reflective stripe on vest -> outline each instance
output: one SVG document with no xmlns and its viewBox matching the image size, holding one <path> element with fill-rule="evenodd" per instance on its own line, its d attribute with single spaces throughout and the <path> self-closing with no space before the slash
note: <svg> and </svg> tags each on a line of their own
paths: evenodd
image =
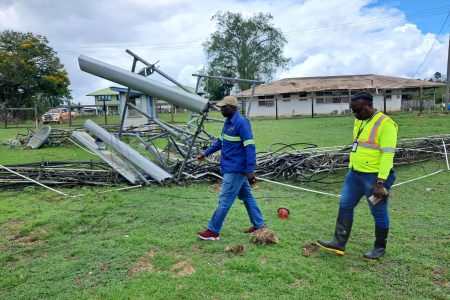
<svg viewBox="0 0 450 300">
<path fill-rule="evenodd" d="M 224 134 L 222 136 L 224 140 L 235 142 L 239 142 L 241 141 L 241 137 L 237 136 L 232 136 Z"/>
<path fill-rule="evenodd" d="M 368 141 L 363 141 L 359 140 L 358 142 L 358 146 L 365 148 L 371 149 L 378 150 L 382 152 L 395 152 L 395 148 L 381 148 L 379 144 L 376 143 L 376 137 L 378 133 L 378 131 L 383 121 L 388 120 L 388 116 L 382 115 L 375 122 L 375 123 L 371 129 L 370 134 L 369 132 L 369 137 Z"/>
<path fill-rule="evenodd" d="M 380 147 L 375 144 L 373 144 L 366 142 L 358 141 L 358 147 L 368 148 L 373 149 L 380 150 Z"/>
<path fill-rule="evenodd" d="M 244 147 L 251 144 L 254 144 L 254 140 L 252 139 L 248 139 L 250 140 L 247 140 L 243 143 Z"/>
<path fill-rule="evenodd" d="M 375 141 L 376 134 L 378 133 L 379 128 L 381 124 L 387 117 L 384 115 L 382 115 L 375 123 L 371 130 L 370 135 L 369 133 L 369 138 L 368 142 L 372 144 L 376 144 Z"/>
</svg>

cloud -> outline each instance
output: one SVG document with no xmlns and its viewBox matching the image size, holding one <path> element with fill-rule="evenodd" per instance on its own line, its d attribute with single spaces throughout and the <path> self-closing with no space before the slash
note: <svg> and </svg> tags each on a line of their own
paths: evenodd
<svg viewBox="0 0 450 300">
<path fill-rule="evenodd" d="M 371 0 L 335 0 L 331 1 L 307 0 L 300 1 L 288 0 L 271 1 L 259 0 L 220 0 L 200 1 L 178 0 L 132 0 L 128 1 L 112 0 L 67 0 L 63 1 L 43 0 L 2 0 L 0 4 L 0 30 L 28 31 L 47 36 L 69 73 L 75 102 L 86 103 L 93 100 L 85 95 L 96 90 L 116 84 L 79 71 L 77 56 L 83 54 L 128 70 L 131 70 L 132 58 L 124 49 L 130 49 L 150 63 L 157 63 L 161 70 L 182 83 L 195 87 L 196 79 L 190 76 L 207 63 L 201 45 L 215 29 L 211 17 L 218 11 L 230 11 L 250 15 L 256 12 L 272 13 L 274 25 L 285 33 L 288 43 L 285 48 L 285 56 L 291 57 L 293 62 L 289 70 L 278 72 L 274 79 L 285 77 L 360 74 L 374 73 L 379 74 L 410 77 L 414 74 L 435 40 L 435 34 L 422 32 L 416 25 L 406 20 L 405 13 L 397 9 L 379 5 Z M 443 35 L 437 42 L 422 68 L 417 73 L 416 78 L 431 76 L 437 71 L 445 74 L 446 44 L 447 36 Z M 159 75 L 151 78 L 164 81 Z"/>
</svg>

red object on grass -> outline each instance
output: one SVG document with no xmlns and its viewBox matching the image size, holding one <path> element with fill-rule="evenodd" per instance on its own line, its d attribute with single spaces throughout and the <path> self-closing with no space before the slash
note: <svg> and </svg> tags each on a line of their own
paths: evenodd
<svg viewBox="0 0 450 300">
<path fill-rule="evenodd" d="M 279 218 L 284 219 L 286 219 L 288 217 L 289 213 L 290 213 L 288 208 L 284 207 L 281 207 L 277 210 Z"/>
</svg>

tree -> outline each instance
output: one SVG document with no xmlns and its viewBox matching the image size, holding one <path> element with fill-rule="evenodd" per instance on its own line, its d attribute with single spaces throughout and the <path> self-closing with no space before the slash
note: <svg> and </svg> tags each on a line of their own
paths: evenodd
<svg viewBox="0 0 450 300">
<path fill-rule="evenodd" d="M 216 22 L 217 30 L 213 33 L 207 41 L 202 44 L 208 59 L 209 69 L 208 73 L 219 74 L 223 75 L 227 73 L 233 77 L 245 79 L 263 79 L 270 80 L 278 68 L 285 69 L 290 61 L 290 59 L 283 56 L 283 49 L 287 41 L 280 29 L 275 28 L 271 23 L 273 17 L 269 14 L 258 13 L 251 17 L 245 19 L 240 13 L 222 12 L 218 12 L 211 18 Z M 240 89 L 246 89 L 250 87 L 250 83 L 240 83 Z"/>
<path fill-rule="evenodd" d="M 442 82 L 442 74 L 439 72 L 435 72 L 434 77 L 433 75 L 433 80 L 437 82 Z"/>
<path fill-rule="evenodd" d="M 29 33 L 24 33 L 12 31 L 4 31 L 0 33 L 0 103 L 9 107 L 32 107 L 36 104 L 39 107 L 48 108 L 51 99 L 55 103 L 61 103 L 63 98 L 67 99 L 71 99 L 68 75 L 56 54 L 51 47 L 48 46 L 48 41 L 46 37 Z"/>
<path fill-rule="evenodd" d="M 210 79 L 206 79 L 206 90 L 208 94 L 209 99 L 213 99 L 216 100 L 221 99 L 230 94 L 230 92 L 234 85 L 234 82 L 228 80 Z M 231 77 L 235 77 L 235 75 L 229 71 L 225 70 L 220 70 L 216 69 L 214 70 L 210 69 L 212 70 L 208 70 L 208 75 L 215 76 Z"/>
</svg>

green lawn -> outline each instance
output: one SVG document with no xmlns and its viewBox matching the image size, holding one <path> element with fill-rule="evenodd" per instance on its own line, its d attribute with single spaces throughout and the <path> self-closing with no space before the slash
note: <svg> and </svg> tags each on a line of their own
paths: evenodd
<svg viewBox="0 0 450 300">
<path fill-rule="evenodd" d="M 242 231 L 250 225 L 243 205 L 237 200 L 225 222 L 219 243 L 200 241 L 194 234 L 206 225 L 216 205 L 218 192 L 217 187 L 206 183 L 183 186 L 151 187 L 119 192 L 102 193 L 106 188 L 80 188 L 63 190 L 72 195 L 87 194 L 79 198 L 63 198 L 54 193 L 33 187 L 17 191 L 0 191 L 0 299 L 332 299 L 450 299 L 450 215 L 448 190 L 450 172 L 444 171 L 439 174 L 393 188 L 390 201 L 391 227 L 387 253 L 379 262 L 365 261 L 361 255 L 373 244 L 373 221 L 366 203 L 362 202 L 356 209 L 354 226 L 345 257 L 341 257 L 319 250 L 306 258 L 301 256 L 302 246 L 319 238 L 329 239 L 332 235 L 337 211 L 338 199 L 259 182 L 254 192 L 268 225 L 279 237 L 281 243 L 270 246 L 253 245 Z M 288 143 L 303 142 L 322 146 L 345 145 L 351 141 L 352 117 L 319 117 L 278 120 L 252 120 L 258 151 L 266 151 L 272 142 Z M 10 149 L 0 144 L 0 165 L 45 160 L 87 160 L 92 158 L 77 147 L 67 144 L 59 147 L 46 147 L 36 150 Z M 392 116 L 400 126 L 399 137 L 404 138 L 450 133 L 450 117 L 439 114 L 419 116 L 403 113 Z M 398 167 L 398 183 L 445 168 L 443 160 Z M 26 129 L 0 129 L 0 141 L 13 137 Z M 242 244 L 247 250 L 241 254 L 225 254 L 224 247 Z M 291 212 L 289 219 L 278 219 L 276 210 L 281 206 L 288 206 Z M 341 184 L 314 187 L 339 194 Z M 207 128 L 218 133 L 222 125 L 208 122 Z M 342 178 L 346 172 L 340 172 L 335 176 Z"/>
</svg>

